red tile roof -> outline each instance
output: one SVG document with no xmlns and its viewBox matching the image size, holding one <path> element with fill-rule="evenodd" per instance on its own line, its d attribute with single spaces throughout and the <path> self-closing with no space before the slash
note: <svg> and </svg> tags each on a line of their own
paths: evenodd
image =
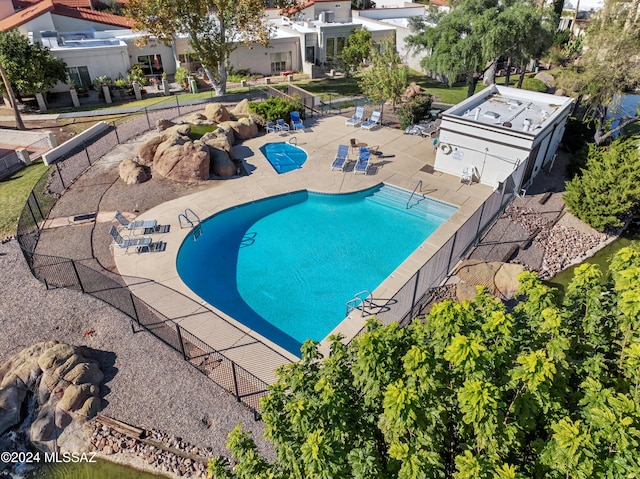
<svg viewBox="0 0 640 479">
<path fill-rule="evenodd" d="M 41 15 L 48 12 L 57 15 L 80 19 L 125 28 L 132 28 L 134 23 L 130 18 L 89 9 L 89 0 L 38 0 L 34 1 L 26 0 L 13 0 L 14 7 L 20 9 L 14 14 L 4 19 L 0 20 L 0 30 L 4 31 L 16 28 Z"/>
</svg>

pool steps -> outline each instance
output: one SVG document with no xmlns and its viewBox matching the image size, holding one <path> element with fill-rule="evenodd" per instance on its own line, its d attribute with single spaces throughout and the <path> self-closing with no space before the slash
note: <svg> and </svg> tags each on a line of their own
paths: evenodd
<svg viewBox="0 0 640 479">
<path fill-rule="evenodd" d="M 434 217 L 446 220 L 456 208 L 452 206 L 430 200 L 426 197 L 418 193 L 413 193 L 406 190 L 385 184 L 371 195 L 365 198 L 366 200 L 402 211 L 417 217 L 424 218 L 428 215 Z"/>
</svg>

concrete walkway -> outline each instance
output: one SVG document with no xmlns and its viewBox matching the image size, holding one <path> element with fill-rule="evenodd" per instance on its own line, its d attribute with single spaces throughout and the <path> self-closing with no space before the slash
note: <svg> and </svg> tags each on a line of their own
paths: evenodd
<svg viewBox="0 0 640 479">
<path fill-rule="evenodd" d="M 433 198 L 459 207 L 458 211 L 432 235 L 373 292 L 374 298 L 391 298 L 479 207 L 492 192 L 491 188 L 478 184 L 468 185 L 461 183 L 458 178 L 433 171 L 434 157 L 433 139 L 403 134 L 400 130 L 383 127 L 369 131 L 345 126 L 345 117 L 334 116 L 304 121 L 309 126 L 302 132 L 264 135 L 234 147 L 235 158 L 242 158 L 250 174 L 221 182 L 209 189 L 162 204 L 146 212 L 143 218 L 155 218 L 159 225 L 170 225 L 169 233 L 153 235 L 153 241 L 167 244 L 163 251 L 128 255 L 117 252 L 115 260 L 119 273 L 125 277 L 147 278 L 179 292 L 196 302 L 165 297 L 166 290 L 154 287 L 152 283 L 135 280 L 130 286 L 135 294 L 204 342 L 217 349 L 264 381 L 272 383 L 275 367 L 296 357 L 204 302 L 183 283 L 176 270 L 176 257 L 181 244 L 192 230 L 179 228 L 178 215 L 190 207 L 202 220 L 233 206 L 289 192 L 307 189 L 315 192 L 344 193 L 365 189 L 384 182 L 410 191 L 422 180 L 420 192 Z M 294 141 L 307 152 L 308 158 L 301 169 L 278 175 L 259 150 L 264 143 L 276 141 Z M 351 137 L 379 149 L 379 155 L 374 156 L 367 175 L 353 173 L 353 160 L 346 171 L 331 171 L 330 166 L 339 144 L 349 145 Z M 343 322 L 335 329 L 351 339 L 363 326 L 366 318 L 354 317 Z M 264 350 L 257 348 L 253 338 L 258 338 L 278 352 L 265 357 Z M 224 317 L 233 328 L 215 320 L 216 316 Z M 193 303 L 202 306 L 193 312 Z"/>
</svg>

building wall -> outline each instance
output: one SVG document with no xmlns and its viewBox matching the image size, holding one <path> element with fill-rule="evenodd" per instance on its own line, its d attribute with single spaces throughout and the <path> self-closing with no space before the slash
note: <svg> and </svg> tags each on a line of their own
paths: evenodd
<svg viewBox="0 0 640 479">
<path fill-rule="evenodd" d="M 127 45 L 119 46 L 83 48 L 70 48 L 50 51 L 54 56 L 64 61 L 68 67 L 79 66 L 87 66 L 91 80 L 104 75 L 116 80 L 119 76 L 126 77 L 130 65 L 128 59 Z M 68 91 L 68 86 L 59 83 L 52 91 L 57 92 L 64 91 Z"/>
<path fill-rule="evenodd" d="M 128 51 L 128 57 L 130 65 L 138 64 L 138 56 L 157 55 L 161 56 L 163 70 L 169 75 L 175 74 L 176 68 L 176 62 L 174 52 L 172 47 L 156 41 L 152 40 L 143 47 L 139 47 L 134 44 L 132 40 L 126 40 Z"/>
<path fill-rule="evenodd" d="M 39 31 L 55 31 L 56 29 L 53 16 L 50 12 L 47 12 L 22 25 L 17 28 L 19 32 L 26 36 L 28 36 L 30 32 L 32 32 L 34 40 L 40 40 Z"/>
<path fill-rule="evenodd" d="M 245 45 L 241 45 L 231 53 L 230 62 L 234 69 L 248 69 L 253 73 L 257 73 L 267 75 L 271 75 L 271 63 L 273 58 L 279 54 L 285 54 L 284 57 L 287 58 L 287 64 L 285 70 L 298 71 L 302 70 L 302 64 L 300 42 L 299 38 L 286 38 L 282 39 L 273 39 L 267 48 L 261 45 L 253 45 L 251 49 Z"/>
</svg>

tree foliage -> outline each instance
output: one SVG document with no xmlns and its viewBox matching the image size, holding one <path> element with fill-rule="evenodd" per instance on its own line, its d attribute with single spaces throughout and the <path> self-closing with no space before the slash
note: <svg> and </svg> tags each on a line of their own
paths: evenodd
<svg viewBox="0 0 640 479">
<path fill-rule="evenodd" d="M 367 478 L 544 479 L 638 477 L 640 461 L 640 249 L 624 248 L 612 259 L 609 278 L 603 282 L 597 265 L 579 266 L 561 305 L 555 291 L 538 280 L 533 272 L 520 275 L 520 301 L 511 312 L 480 287 L 474 301 L 445 301 L 434 306 L 424 321 L 415 321 L 406 328 L 369 321 L 369 330 L 345 346 L 334 337 L 329 357 L 321 359 L 313 342 L 304 343 L 301 361 L 282 367 L 270 395 L 261 401 L 266 436 L 273 444 L 278 458 L 271 464 L 259 455 L 253 441 L 237 427 L 227 444 L 238 461 L 233 473 L 220 461 L 211 468 L 217 478 Z"/>
<path fill-rule="evenodd" d="M 623 222 L 623 215 L 629 212 L 632 208 L 640 203 L 640 156 L 638 152 L 638 141 L 631 139 L 620 139 L 615 141 L 607 148 L 599 147 L 593 144 L 589 144 L 589 150 L 587 158 L 586 167 L 581 170 L 581 175 L 575 177 L 566 184 L 566 193 L 563 198 L 570 212 L 594 228 L 600 231 L 621 226 Z"/>
<path fill-rule="evenodd" d="M 594 138 L 597 144 L 602 144 L 627 125 L 640 120 L 637 114 L 622 118 L 616 128 L 607 130 L 608 126 L 605 121 L 608 109 L 614 100 L 615 96 L 629 91 L 640 85 L 640 18 L 637 10 L 638 2 L 625 3 L 614 0 L 606 0 L 603 8 L 592 20 L 587 31 L 582 54 L 579 61 L 559 77 L 558 85 L 580 96 L 585 110 L 585 119 L 596 119 L 599 125 Z"/>
<path fill-rule="evenodd" d="M 362 74 L 358 83 L 362 91 L 369 99 L 380 103 L 391 100 L 394 106 L 400 99 L 408 84 L 408 67 L 404 65 L 400 57 L 396 51 L 392 41 L 387 40 L 380 47 L 380 52 L 376 49 L 372 50 L 371 65 Z"/>
<path fill-rule="evenodd" d="M 341 58 L 345 75 L 350 76 L 354 72 L 362 68 L 364 61 L 370 58 L 372 49 L 374 44 L 371 34 L 365 27 L 353 30 L 346 39 L 346 44 L 342 51 Z"/>
<path fill-rule="evenodd" d="M 145 32 L 168 44 L 179 35 L 187 36 L 190 49 L 200 61 L 218 95 L 226 94 L 227 64 L 231 52 L 240 44 L 252 44 L 268 45 L 272 28 L 264 17 L 264 2 L 260 0 L 183 0 L 179 1 L 169 0 L 130 0 L 126 7 L 126 12 L 136 23 L 136 29 Z M 294 2 L 287 0 L 281 0 L 277 6 L 285 7 Z M 143 43 L 149 40 L 144 38 Z"/>
<path fill-rule="evenodd" d="M 5 70 L 14 92 L 19 95 L 40 93 L 44 93 L 60 82 L 65 82 L 67 78 L 66 71 L 66 63 L 52 56 L 47 48 L 38 43 L 31 44 L 27 38 L 16 29 L 0 32 L 0 60 Z M 1 86 L 4 92 L 4 85 Z"/>
<path fill-rule="evenodd" d="M 422 19 L 415 19 L 413 25 L 417 33 L 407 38 L 408 45 L 417 51 L 426 53 L 421 63 L 425 70 L 445 77 L 451 86 L 459 77 L 464 77 L 468 87 L 468 97 L 474 93 L 476 84 L 488 66 L 494 66 L 500 56 L 508 56 L 521 64 L 533 57 L 539 56 L 546 47 L 551 44 L 556 23 L 555 18 L 550 12 L 543 11 L 533 2 L 526 0 L 511 0 L 506 2 L 495 0 L 459 0 L 452 3 L 452 10 L 437 20 L 435 26 Z"/>
</svg>

